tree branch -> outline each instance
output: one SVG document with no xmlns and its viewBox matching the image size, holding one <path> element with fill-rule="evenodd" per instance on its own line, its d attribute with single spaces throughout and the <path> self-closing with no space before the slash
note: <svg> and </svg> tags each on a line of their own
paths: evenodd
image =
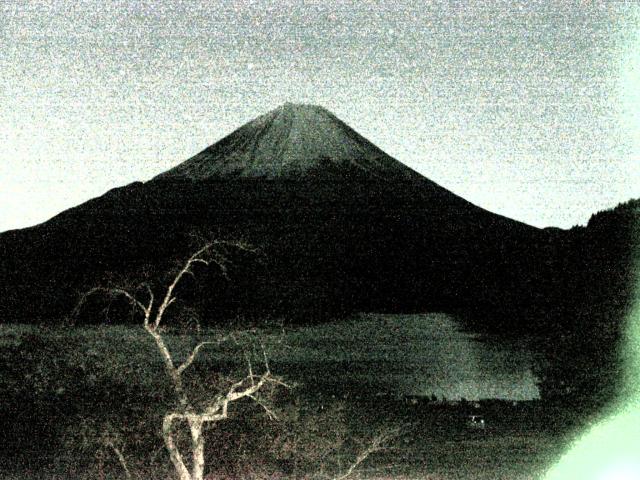
<svg viewBox="0 0 640 480">
<path fill-rule="evenodd" d="M 177 374 L 182 374 L 188 367 L 192 365 L 196 358 L 199 352 L 204 346 L 211 345 L 218 345 L 224 341 L 228 338 L 228 335 L 216 341 L 204 341 L 195 346 L 188 358 L 177 368 Z"/>
<path fill-rule="evenodd" d="M 166 371 L 171 380 L 179 402 L 185 411 L 189 409 L 190 407 L 189 401 L 183 387 L 181 374 L 175 366 L 170 352 L 164 341 L 162 336 L 152 325 L 145 325 L 145 330 L 151 335 L 155 342 L 159 352 L 163 359 Z"/>
<path fill-rule="evenodd" d="M 212 242 L 207 244 L 194 253 L 186 262 L 181 270 L 177 273 L 172 282 L 167 289 L 163 300 L 156 315 L 154 326 L 157 329 L 162 319 L 164 313 L 170 304 L 174 302 L 173 291 L 186 273 L 190 271 L 192 264 L 198 260 L 200 256 L 213 246 Z"/>
<path fill-rule="evenodd" d="M 150 314 L 151 304 L 147 307 L 132 294 L 125 289 L 114 287 L 94 287 L 82 295 L 72 313 L 73 317 L 79 314 L 80 310 L 90 296 L 100 292 L 115 296 L 120 295 L 124 296 L 133 306 L 139 308 L 144 313 L 146 318 Z"/>
<path fill-rule="evenodd" d="M 249 395 L 247 396 L 251 399 L 264 409 L 268 417 L 272 420 L 278 420 L 278 417 L 276 413 L 272 410 L 263 402 L 257 397 L 254 395 Z"/>
<path fill-rule="evenodd" d="M 133 477 L 130 470 L 129 471 L 128 465 L 124 456 L 121 450 L 109 439 L 105 440 L 105 445 L 111 448 L 116 456 L 125 473 L 126 480 L 132 480 Z"/>
<path fill-rule="evenodd" d="M 227 258 L 215 251 L 215 247 L 222 246 L 231 246 L 244 251 L 255 251 L 242 242 L 216 241 L 212 241 L 207 243 L 188 258 L 182 269 L 178 271 L 172 282 L 167 289 L 163 300 L 156 315 L 154 326 L 157 329 L 167 308 L 175 301 L 174 290 L 186 274 L 193 274 L 191 267 L 195 264 L 200 263 L 206 266 L 210 266 L 210 261 L 202 257 L 213 249 L 213 261 L 218 266 L 225 277 L 227 272 Z"/>
<path fill-rule="evenodd" d="M 384 449 L 385 448 L 384 444 L 398 436 L 399 432 L 396 428 L 391 430 L 385 431 L 375 436 L 370 442 L 365 449 L 358 453 L 355 460 L 345 472 L 332 479 L 334 480 L 345 480 L 352 475 L 361 464 L 371 455 Z"/>
<path fill-rule="evenodd" d="M 163 425 L 162 429 L 164 442 L 170 456 L 170 459 L 180 479 L 190 479 L 191 477 L 173 437 L 173 421 L 179 418 L 179 415 L 172 413 L 165 415 L 163 421 Z"/>
<path fill-rule="evenodd" d="M 248 374 L 240 380 L 230 385 L 226 392 L 216 395 L 212 403 L 203 410 L 197 411 L 183 386 L 182 374 L 195 362 L 202 348 L 208 345 L 217 345 L 233 337 L 232 333 L 213 341 L 204 341 L 197 344 L 183 362 L 177 367 L 160 328 L 165 312 L 177 299 L 176 289 L 185 275 L 195 275 L 192 269 L 197 263 L 208 267 L 214 263 L 226 279 L 230 260 L 217 247 L 230 247 L 249 252 L 256 251 L 242 242 L 213 241 L 207 243 L 190 256 L 177 272 L 168 286 L 157 308 L 153 291 L 149 284 L 143 282 L 138 288 L 146 288 L 149 300 L 146 305 L 132 293 L 123 288 L 96 287 L 85 293 L 74 310 L 76 315 L 91 294 L 102 292 L 111 295 L 122 295 L 136 308 L 144 314 L 143 327 L 152 337 L 163 360 L 166 372 L 172 382 L 179 404 L 176 409 L 167 413 L 163 418 L 162 435 L 172 463 L 180 480 L 202 480 L 204 468 L 204 449 L 203 424 L 207 422 L 215 422 L 228 418 L 229 404 L 246 397 L 251 399 L 263 408 L 269 417 L 273 419 L 277 418 L 275 413 L 255 395 L 266 383 L 271 383 L 288 386 L 271 374 L 266 353 L 262 346 L 265 370 L 261 375 L 255 375 L 250 361 L 247 356 Z M 191 430 L 192 440 L 193 472 L 189 472 L 174 438 L 174 425 L 175 421 L 187 421 Z M 114 443 L 110 444 L 124 469 L 127 479 L 131 478 L 124 456 Z"/>
</svg>

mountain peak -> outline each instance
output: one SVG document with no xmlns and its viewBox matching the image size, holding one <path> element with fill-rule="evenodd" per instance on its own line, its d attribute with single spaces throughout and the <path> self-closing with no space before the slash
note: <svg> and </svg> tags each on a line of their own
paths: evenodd
<svg viewBox="0 0 640 480">
<path fill-rule="evenodd" d="M 305 112 L 312 113 L 310 112 L 321 113 L 330 113 L 329 111 L 320 105 L 303 103 L 285 102 L 274 110 L 273 111 L 277 111 L 289 113 L 301 112 Z"/>
<path fill-rule="evenodd" d="M 252 120 L 213 145 L 156 178 L 186 178 L 196 180 L 245 177 L 250 178 L 277 178 L 281 177 L 300 178 L 309 175 L 331 174 L 347 176 L 356 172 L 383 178 L 409 178 L 414 176 L 414 172 L 388 155 L 356 132 L 322 106 L 309 104 L 285 103 L 273 110 Z"/>
</svg>

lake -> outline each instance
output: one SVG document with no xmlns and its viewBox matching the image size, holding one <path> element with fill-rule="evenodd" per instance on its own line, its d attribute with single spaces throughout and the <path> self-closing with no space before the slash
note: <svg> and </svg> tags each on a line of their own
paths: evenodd
<svg viewBox="0 0 640 480">
<path fill-rule="evenodd" d="M 286 334 L 285 343 L 287 348 L 275 353 L 273 364 L 279 364 L 288 376 L 306 384 L 338 384 L 366 386 L 382 393 L 401 395 L 434 395 L 451 400 L 463 398 L 470 400 L 493 398 L 519 401 L 539 399 L 539 392 L 532 369 L 533 355 L 527 350 L 525 342 L 501 341 L 492 336 L 471 334 L 462 331 L 460 322 L 450 315 L 435 312 L 434 314 L 363 314 L 348 320 L 295 329 Z"/>
</svg>

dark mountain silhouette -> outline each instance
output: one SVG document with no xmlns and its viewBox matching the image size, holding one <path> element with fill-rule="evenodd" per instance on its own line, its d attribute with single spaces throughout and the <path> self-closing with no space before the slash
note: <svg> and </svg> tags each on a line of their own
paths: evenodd
<svg viewBox="0 0 640 480">
<path fill-rule="evenodd" d="M 485 211 L 428 180 L 381 151 L 327 111 L 317 106 L 287 104 L 249 123 L 192 158 L 148 182 L 125 186 L 71 209 L 38 226 L 0 235 L 2 301 L 0 313 L 8 321 L 49 322 L 68 314 L 81 291 L 112 278 L 139 278 L 141 268 L 157 279 L 175 259 L 184 258 L 193 247 L 192 232 L 202 232 L 226 239 L 242 238 L 261 249 L 259 261 L 235 258 L 230 282 L 202 278 L 199 286 L 215 284 L 216 289 L 206 294 L 211 321 L 237 316 L 287 316 L 296 321 L 306 321 L 357 310 L 401 311 L 431 309 L 497 313 L 506 318 L 513 309 L 525 310 L 532 306 L 540 292 L 537 280 L 527 273 L 545 271 L 540 255 L 549 247 L 550 233 Z"/>
<path fill-rule="evenodd" d="M 357 311 L 442 311 L 460 314 L 471 330 L 497 332 L 503 335 L 540 334 L 540 350 L 553 368 L 545 366 L 540 374 L 545 391 L 553 395 L 570 365 L 597 363 L 602 371 L 613 367 L 622 319 L 631 299 L 634 248 L 637 244 L 638 204 L 633 202 L 594 216 L 588 226 L 568 230 L 535 228 L 487 211 L 464 200 L 393 159 L 328 112 L 317 106 L 287 104 L 245 125 L 187 161 L 145 183 L 126 185 L 64 212 L 39 226 L 0 234 L 0 318 L 6 322 L 58 322 L 70 313 L 82 292 L 94 286 L 145 279 L 157 288 L 163 284 L 166 273 L 198 246 L 192 232 L 215 238 L 241 239 L 259 248 L 259 254 L 232 254 L 228 281 L 211 271 L 200 271 L 179 294 L 184 306 L 195 305 L 204 313 L 201 322 L 217 323 L 239 317 L 249 321 L 280 317 L 294 323 L 312 322 Z M 85 310 L 82 322 L 105 322 L 105 300 L 97 300 Z M 132 318 L 126 305 L 111 304 L 109 319 Z M 575 389 L 590 390 L 599 379 L 582 378 Z M 188 317 L 188 311 L 177 304 L 171 313 Z M 582 362 L 568 362 L 571 354 L 580 355 Z"/>
</svg>

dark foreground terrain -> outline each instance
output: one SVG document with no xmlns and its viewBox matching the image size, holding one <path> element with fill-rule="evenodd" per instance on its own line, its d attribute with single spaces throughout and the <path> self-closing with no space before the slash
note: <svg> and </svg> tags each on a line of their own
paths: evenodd
<svg viewBox="0 0 640 480">
<path fill-rule="evenodd" d="M 538 400 L 523 401 L 435 402 L 430 397 L 408 396 L 357 375 L 347 375 L 324 367 L 322 362 L 310 362 L 305 369 L 294 359 L 313 358 L 314 352 L 326 357 L 317 328 L 306 327 L 292 332 L 267 331 L 239 333 L 231 344 L 209 350 L 195 363 L 188 385 L 197 396 L 222 387 L 227 378 L 241 377 L 248 367 L 244 356 L 256 346 L 256 337 L 272 360 L 271 368 L 293 386 L 272 390 L 263 399 L 279 417 L 271 421 L 254 401 L 235 405 L 230 419 L 207 431 L 207 478 L 334 478 L 347 469 L 380 431 L 398 431 L 382 451 L 372 454 L 357 469 L 362 478 L 490 479 L 537 479 L 559 456 L 575 432 L 589 420 L 576 404 L 565 408 Z M 115 454 L 114 445 L 123 455 L 133 478 L 157 479 L 174 478 L 159 432 L 162 416 L 174 401 L 157 352 L 141 327 L 121 326 L 51 328 L 5 324 L 0 333 L 0 353 L 3 447 L 0 456 L 1 478 L 127 478 Z M 198 334 L 177 331 L 167 336 L 176 357 L 184 356 L 197 339 L 216 335 L 213 331 Z M 470 414 L 482 415 L 487 425 L 483 430 L 468 425 Z M 262 367 L 258 358 L 252 365 L 256 371 Z"/>
</svg>

